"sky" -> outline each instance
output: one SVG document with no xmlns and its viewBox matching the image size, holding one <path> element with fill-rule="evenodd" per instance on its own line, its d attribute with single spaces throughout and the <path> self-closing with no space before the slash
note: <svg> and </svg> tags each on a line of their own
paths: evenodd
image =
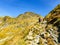
<svg viewBox="0 0 60 45">
<path fill-rule="evenodd" d="M 16 17 L 20 14 L 23 14 L 25 12 L 33 12 L 42 16 L 45 16 L 53 9 L 59 4 L 60 4 L 60 0 L 0 0 L 0 16 L 7 16 Z"/>
</svg>

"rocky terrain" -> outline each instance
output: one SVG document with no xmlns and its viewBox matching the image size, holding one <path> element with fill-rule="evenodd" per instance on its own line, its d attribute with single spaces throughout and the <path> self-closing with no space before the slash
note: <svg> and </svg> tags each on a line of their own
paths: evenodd
<svg viewBox="0 0 60 45">
<path fill-rule="evenodd" d="M 60 4 L 50 12 L 47 16 L 43 17 L 37 14 L 30 12 L 26 12 L 23 14 L 21 14 L 15 18 L 9 17 L 10 16 L 0 17 L 0 45 L 60 45 Z"/>
</svg>

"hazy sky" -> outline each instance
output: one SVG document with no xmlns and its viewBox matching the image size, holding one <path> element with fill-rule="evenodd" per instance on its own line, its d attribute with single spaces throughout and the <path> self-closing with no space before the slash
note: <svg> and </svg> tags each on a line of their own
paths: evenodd
<svg viewBox="0 0 60 45">
<path fill-rule="evenodd" d="M 11 16 L 15 17 L 19 15 L 20 14 L 24 13 L 25 12 L 33 12 L 39 14 L 43 16 L 47 15 L 53 8 L 54 10 L 54 6 L 55 8 L 59 3 L 60 5 L 60 0 L 0 0 L 0 16 L 7 16 L 5 15 L 10 16 Z"/>
</svg>

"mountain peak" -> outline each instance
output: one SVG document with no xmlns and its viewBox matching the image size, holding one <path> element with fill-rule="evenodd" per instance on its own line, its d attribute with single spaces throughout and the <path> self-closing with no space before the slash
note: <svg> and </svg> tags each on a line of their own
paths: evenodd
<svg viewBox="0 0 60 45">
<path fill-rule="evenodd" d="M 20 15 L 16 17 L 18 18 L 22 17 L 21 18 L 27 17 L 25 18 L 33 17 L 37 17 L 44 18 L 40 15 L 32 12 L 25 12 L 24 14 L 20 14 Z"/>
<path fill-rule="evenodd" d="M 28 15 L 33 14 L 35 13 L 31 12 L 25 12 L 24 14 Z"/>
</svg>

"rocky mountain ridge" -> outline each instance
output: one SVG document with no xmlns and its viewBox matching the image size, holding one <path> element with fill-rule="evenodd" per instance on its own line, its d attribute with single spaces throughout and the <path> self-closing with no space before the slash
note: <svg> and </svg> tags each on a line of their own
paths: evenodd
<svg viewBox="0 0 60 45">
<path fill-rule="evenodd" d="M 37 14 L 31 12 L 27 12 L 23 14 L 20 14 L 18 17 L 14 18 L 8 16 L 2 17 L 0 19 L 0 45 L 60 45 L 60 5 L 59 5 L 53 10 L 44 18 L 41 16 Z"/>
</svg>

